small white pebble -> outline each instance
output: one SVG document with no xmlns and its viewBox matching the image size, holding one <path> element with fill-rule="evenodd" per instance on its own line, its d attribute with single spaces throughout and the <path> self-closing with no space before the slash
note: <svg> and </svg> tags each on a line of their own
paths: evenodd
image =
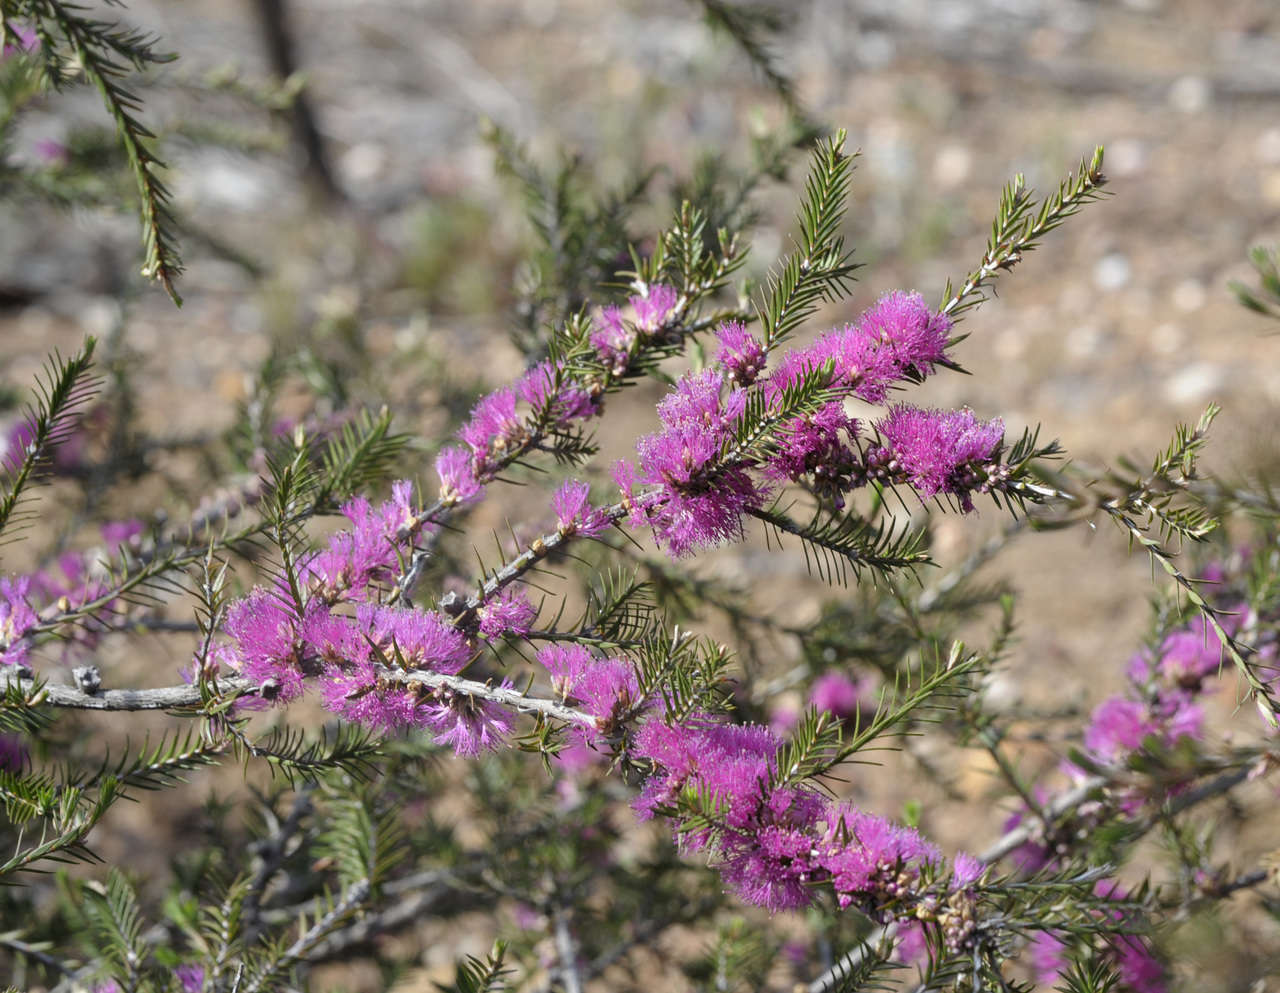
<svg viewBox="0 0 1280 993">
<path fill-rule="evenodd" d="M 1184 312 L 1192 312 L 1200 309 L 1205 305 L 1207 294 L 1204 285 L 1196 279 L 1185 279 L 1175 286 L 1172 293 L 1172 302 L 1177 309 Z"/>
<path fill-rule="evenodd" d="M 1205 362 L 1196 362 L 1184 368 L 1170 378 L 1166 384 L 1164 392 L 1167 400 L 1172 404 L 1178 406 L 1194 403 L 1199 403 L 1209 399 L 1213 393 L 1221 387 L 1224 378 L 1222 369 L 1216 365 Z"/>
<path fill-rule="evenodd" d="M 1119 253 L 1111 253 L 1098 260 L 1094 267 L 1093 274 L 1093 280 L 1096 287 L 1104 292 L 1117 290 L 1122 288 L 1129 282 L 1131 274 L 1131 267 L 1127 257 Z"/>
<path fill-rule="evenodd" d="M 1212 97 L 1212 90 L 1208 81 L 1201 76 L 1188 75 L 1179 78 L 1171 85 L 1168 96 L 1169 104 L 1179 111 L 1189 114 L 1204 111 L 1210 104 Z"/>
</svg>

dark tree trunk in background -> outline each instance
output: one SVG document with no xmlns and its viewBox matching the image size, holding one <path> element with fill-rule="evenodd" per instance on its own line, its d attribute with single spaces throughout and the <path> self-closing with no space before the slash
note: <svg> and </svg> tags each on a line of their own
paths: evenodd
<svg viewBox="0 0 1280 993">
<path fill-rule="evenodd" d="M 304 87 L 297 95 L 292 105 L 291 116 L 295 139 L 303 158 L 302 166 L 303 174 L 316 191 L 332 201 L 345 201 L 345 194 L 336 181 L 316 119 Z M 286 0 L 251 0 L 261 23 L 270 64 L 274 73 L 282 80 L 289 78 L 298 68 L 290 26 Z"/>
</svg>

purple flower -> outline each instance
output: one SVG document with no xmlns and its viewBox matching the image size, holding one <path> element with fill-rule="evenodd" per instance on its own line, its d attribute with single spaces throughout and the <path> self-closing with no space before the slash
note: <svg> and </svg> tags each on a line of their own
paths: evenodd
<svg viewBox="0 0 1280 993">
<path fill-rule="evenodd" d="M 1112 948 L 1121 982 L 1134 993 L 1166 993 L 1165 967 L 1153 954 L 1148 946 L 1141 938 L 1127 935 L 1116 939 Z"/>
<path fill-rule="evenodd" d="M 958 889 L 965 889 L 970 887 L 980 879 L 986 867 L 980 860 L 966 852 L 958 852 L 953 862 L 952 885 Z"/>
<path fill-rule="evenodd" d="M 609 658 L 601 660 L 593 660 L 577 674 L 572 686 L 572 696 L 578 700 L 585 712 L 595 717 L 600 725 L 609 726 L 633 707 L 640 697 L 639 682 L 632 662 L 621 658 Z"/>
<path fill-rule="evenodd" d="M 747 386 L 754 382 L 764 369 L 767 357 L 763 345 L 747 331 L 740 322 L 725 322 L 715 332 L 721 345 L 715 361 L 726 370 L 726 380 L 737 386 Z"/>
<path fill-rule="evenodd" d="M 552 423 L 563 425 L 593 416 L 598 412 L 598 402 L 584 389 L 571 380 L 562 376 L 562 365 L 544 361 L 528 371 L 517 384 L 516 388 L 522 398 L 537 412 L 546 412 Z"/>
<path fill-rule="evenodd" d="M 459 757 L 474 756 L 485 750 L 494 750 L 501 745 L 514 726 L 514 718 L 510 711 L 495 702 L 443 690 L 427 708 L 427 725 L 436 732 L 435 743 L 443 745 L 451 745 Z M 510 680 L 503 680 L 502 688 L 512 688 Z"/>
<path fill-rule="evenodd" d="M 1118 697 L 1113 697 L 1106 700 L 1096 708 L 1084 733 L 1084 744 L 1087 750 L 1101 762 L 1112 763 L 1139 749 L 1147 735 L 1157 735 L 1160 729 L 1157 723 L 1151 719 L 1143 703 Z"/>
<path fill-rule="evenodd" d="M 778 480 L 787 479 L 798 482 L 811 477 L 815 487 L 842 507 L 844 500 L 843 494 L 853 486 L 855 474 L 861 470 L 861 464 L 850 444 L 858 436 L 858 422 L 846 414 L 842 402 L 836 401 L 824 405 L 812 414 L 791 418 L 777 432 L 775 451 L 770 457 L 764 473 L 767 477 Z"/>
<path fill-rule="evenodd" d="M 576 701 L 585 712 L 595 717 L 600 730 L 609 730 L 622 717 L 630 711 L 640 699 L 640 686 L 634 667 L 630 661 L 620 658 L 597 659 L 582 646 L 571 644 L 551 644 L 540 650 L 535 657 L 551 676 L 552 688 L 562 699 Z M 589 743 L 594 743 L 597 737 L 582 729 L 575 729 L 576 735 Z"/>
<path fill-rule="evenodd" d="M 12 472 L 22 464 L 36 440 L 35 426 L 29 418 L 23 417 L 9 426 L 7 440 L 0 448 L 3 452 L 0 466 Z M 54 469 L 66 471 L 76 468 L 81 462 L 84 454 L 85 435 L 78 424 L 73 431 L 51 450 L 47 439 L 44 448 L 44 454 L 51 457 Z"/>
<path fill-rule="evenodd" d="M 828 711 L 841 718 L 851 717 L 859 711 L 866 688 L 864 682 L 852 680 L 846 673 L 832 670 L 822 675 L 813 684 L 810 691 L 810 703 L 819 710 Z"/>
<path fill-rule="evenodd" d="M 473 408 L 470 420 L 459 430 L 458 435 L 471 449 L 478 466 L 483 466 L 492 453 L 500 455 L 520 440 L 525 434 L 524 422 L 516 415 L 516 393 L 511 387 L 503 387 L 482 398 Z"/>
<path fill-rule="evenodd" d="M 298 635 L 299 619 L 282 592 L 270 592 L 258 586 L 246 597 L 234 603 L 229 609 L 224 627 L 235 642 L 235 652 L 231 664 L 246 678 L 261 685 L 263 698 L 284 701 L 296 698 L 303 692 L 302 654 Z"/>
<path fill-rule="evenodd" d="M 896 291 L 884 295 L 860 317 L 857 326 L 861 335 L 891 353 L 899 368 L 919 377 L 925 376 L 944 358 L 952 323 L 947 316 L 932 312 L 920 293 Z"/>
<path fill-rule="evenodd" d="M 589 484 L 575 480 L 566 480 L 553 496 L 553 508 L 557 517 L 557 529 L 565 535 L 577 534 L 586 537 L 596 536 L 608 528 L 611 522 L 608 513 L 603 508 L 592 508 L 589 501 Z"/>
<path fill-rule="evenodd" d="M 359 722 L 381 731 L 392 731 L 410 727 L 422 727 L 428 725 L 430 715 L 422 696 L 416 688 L 403 683 L 385 681 L 380 678 L 373 664 L 367 661 L 361 661 L 347 668 L 329 670 L 321 687 L 321 699 L 326 708 L 348 720 Z"/>
<path fill-rule="evenodd" d="M 604 307 L 598 319 L 596 330 L 591 333 L 589 339 L 599 358 L 612 375 L 621 376 L 626 372 L 630 359 L 630 352 L 635 340 L 635 333 L 625 325 L 620 309 L 614 306 Z"/>
<path fill-rule="evenodd" d="M 811 883 L 816 866 L 812 858 L 814 841 L 804 829 L 779 825 L 765 825 L 750 833 L 731 833 L 727 836 L 721 873 L 728 887 L 747 903 L 763 907 L 771 912 L 800 909 L 813 903 L 814 891 Z"/>
<path fill-rule="evenodd" d="M 746 404 L 745 390 L 734 390 L 722 399 L 723 376 L 713 369 L 683 377 L 657 408 L 665 429 L 640 439 L 637 445 L 640 463 L 639 480 L 644 484 L 662 486 L 661 494 L 633 512 L 633 524 L 638 517 L 651 526 L 657 539 L 673 557 L 680 557 L 700 546 L 711 546 L 741 537 L 743 513 L 759 504 L 767 493 L 741 466 L 720 464 L 722 452 L 732 438 L 732 431 Z M 631 497 L 630 485 L 625 485 L 618 468 L 615 474 L 627 497 Z M 630 484 L 630 468 L 623 473 Z"/>
<path fill-rule="evenodd" d="M 447 504 L 464 504 L 476 499 L 483 494 L 484 486 L 477 478 L 474 461 L 466 449 L 458 446 L 451 446 L 441 450 L 435 461 L 435 468 L 440 481 L 440 500 Z"/>
<path fill-rule="evenodd" d="M 914 830 L 845 805 L 833 805 L 826 816 L 827 830 L 819 845 L 818 863 L 829 873 L 840 907 L 847 907 L 871 897 L 892 896 L 904 877 L 916 874 L 921 864 L 941 861 L 941 853 Z"/>
<path fill-rule="evenodd" d="M 369 501 L 363 497 L 356 497 L 341 508 L 342 512 L 353 525 L 352 530 L 339 532 L 332 536 L 327 549 L 309 558 L 301 570 L 302 578 L 327 599 L 337 599 L 350 592 L 362 600 L 365 588 L 376 578 L 388 575 L 397 565 L 395 535 L 388 535 L 382 519 L 375 514 Z"/>
<path fill-rule="evenodd" d="M 367 499 L 357 496 L 341 508 L 352 526 L 350 530 L 337 533 L 331 538 L 327 549 L 311 557 L 303 566 L 302 575 L 314 591 L 330 602 L 343 598 L 362 600 L 368 598 L 367 589 L 373 582 L 388 580 L 395 574 L 400 563 L 401 548 L 411 544 L 424 525 L 418 521 L 412 483 L 402 480 L 393 484 L 392 497 L 375 510 Z"/>
<path fill-rule="evenodd" d="M 631 297 L 630 301 L 635 312 L 637 329 L 646 334 L 653 334 L 662 328 L 677 303 L 679 295 L 675 289 L 661 284 L 654 284 L 647 287 L 645 294 Z"/>
<path fill-rule="evenodd" d="M 1160 675 L 1183 689 L 1199 690 L 1204 679 L 1219 674 L 1222 662 L 1222 650 L 1216 634 L 1210 630 L 1202 615 L 1196 615 L 1184 629 L 1170 634 L 1160 645 L 1158 666 Z"/>
<path fill-rule="evenodd" d="M 1135 993 L 1166 993 L 1165 969 L 1142 939 L 1134 935 L 1116 934 L 1103 953 L 1118 972 L 1122 989 Z M 1067 947 L 1057 935 L 1049 932 L 1038 932 L 1032 938 L 1032 964 L 1040 982 L 1047 985 L 1054 982 L 1068 968 L 1070 961 Z M 1094 887 L 1097 896 L 1123 900 L 1126 894 L 1112 880 L 1102 880 Z M 1117 913 L 1109 913 L 1118 925 L 1123 918 Z"/>
<path fill-rule="evenodd" d="M 705 715 L 693 715 L 680 725 L 670 725 L 660 720 L 652 720 L 642 725 L 635 738 L 633 753 L 654 763 L 656 772 L 648 779 L 633 805 L 642 820 L 650 818 L 661 808 L 669 806 L 686 783 L 692 778 L 720 793 L 730 804 L 737 798 L 740 807 L 745 806 L 743 790 L 754 799 L 759 797 L 759 776 L 767 779 L 774 766 L 779 741 L 768 728 L 752 725 L 727 725 Z"/>
<path fill-rule="evenodd" d="M 577 644 L 563 644 L 553 643 L 539 650 L 536 656 L 537 661 L 545 668 L 550 676 L 553 690 L 563 699 L 570 697 L 581 674 L 593 664 L 594 660 L 587 648 Z"/>
<path fill-rule="evenodd" d="M 178 981 L 184 993 L 201 993 L 204 985 L 205 971 L 202 965 L 195 964 L 178 965 L 174 970 L 174 976 Z"/>
<path fill-rule="evenodd" d="M 6 20 L 5 25 L 9 35 L 17 41 L 16 45 L 5 45 L 0 53 L 0 58 L 6 58 L 17 53 L 29 53 L 37 50 L 41 45 L 36 31 L 32 28 Z"/>
<path fill-rule="evenodd" d="M 705 369 L 700 372 L 684 374 L 673 389 L 660 403 L 657 409 L 661 421 L 668 429 L 701 428 L 719 437 L 731 429 L 742 414 L 746 404 L 746 391 L 741 389 L 732 389 L 722 400 L 723 374 L 713 369 Z"/>
<path fill-rule="evenodd" d="M 471 650 L 464 635 L 440 614 L 409 608 L 362 605 L 357 609 L 357 617 L 362 627 L 364 636 L 389 659 L 394 659 L 398 666 L 408 669 L 418 669 L 455 675 L 470 662 Z"/>
<path fill-rule="evenodd" d="M 508 634 L 522 637 L 528 634 L 539 611 L 528 600 L 523 591 L 513 587 L 506 587 L 483 604 L 477 612 L 480 620 L 479 629 L 482 634 L 492 639 Z"/>
<path fill-rule="evenodd" d="M 29 752 L 23 741 L 19 736 L 11 734 L 0 734 L 0 770 L 19 773 L 24 769 L 29 759 Z"/>
<path fill-rule="evenodd" d="M 972 510 L 971 493 L 985 486 L 1003 444 L 1004 428 L 1000 419 L 985 422 L 977 420 L 970 410 L 949 411 L 929 410 L 898 404 L 875 427 L 887 446 L 878 455 L 878 461 L 892 473 L 899 474 L 925 499 L 944 493 L 956 494 L 964 511 Z"/>
<path fill-rule="evenodd" d="M 1052 984 L 1069 966 L 1069 960 L 1065 944 L 1054 933 L 1041 931 L 1034 934 L 1031 940 L 1031 962 L 1038 979 L 1044 985 Z"/>
<path fill-rule="evenodd" d="M 102 523 L 100 530 L 103 541 L 113 548 L 123 544 L 129 544 L 144 531 L 144 526 L 142 521 L 135 519 L 129 519 L 123 521 Z"/>
<path fill-rule="evenodd" d="M 31 589 L 31 577 L 22 576 L 12 579 L 0 578 L 0 664 L 11 665 L 24 665 L 30 653 L 30 644 L 25 635 L 40 622 L 27 599 Z"/>
</svg>

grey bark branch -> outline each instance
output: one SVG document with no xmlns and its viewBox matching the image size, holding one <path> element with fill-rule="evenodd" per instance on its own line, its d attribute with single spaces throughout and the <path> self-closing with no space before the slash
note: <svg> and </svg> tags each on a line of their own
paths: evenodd
<svg viewBox="0 0 1280 993">
<path fill-rule="evenodd" d="M 7 689 L 16 685 L 26 694 L 35 694 L 31 699 L 32 705 L 46 705 L 69 709 L 116 711 L 179 710 L 201 706 L 200 689 L 194 685 L 144 689 L 103 690 L 91 695 L 74 686 L 45 683 L 36 694 L 36 685 L 32 679 L 11 672 L 0 678 L 0 688 Z M 527 696 L 519 690 L 440 673 L 405 671 L 377 666 L 379 676 L 402 683 L 424 685 L 433 689 L 447 689 L 463 695 L 489 700 L 509 707 L 518 712 L 538 715 L 571 724 L 595 728 L 596 717 L 554 700 Z M 248 696 L 257 694 L 258 687 L 247 679 L 233 678 L 218 680 L 218 689 L 223 696 Z"/>
</svg>

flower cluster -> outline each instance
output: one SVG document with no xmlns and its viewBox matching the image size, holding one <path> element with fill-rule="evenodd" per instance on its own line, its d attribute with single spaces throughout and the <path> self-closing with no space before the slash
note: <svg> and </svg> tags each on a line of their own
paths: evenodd
<svg viewBox="0 0 1280 993">
<path fill-rule="evenodd" d="M 735 428 L 746 406 L 746 391 L 740 388 L 723 393 L 724 375 L 715 369 L 685 375 L 657 408 L 664 430 L 639 439 L 639 471 L 623 460 L 615 468 L 614 477 L 632 510 L 631 525 L 647 524 L 673 556 L 684 556 L 700 546 L 711 546 L 741 537 L 743 513 L 763 500 L 765 491 L 744 466 L 724 457 L 725 450 L 733 444 Z M 653 488 L 640 497 L 634 492 L 637 484 Z"/>
<path fill-rule="evenodd" d="M 1096 707 L 1084 732 L 1084 755 L 1092 768 L 1124 769 L 1137 756 L 1167 753 L 1181 742 L 1200 739 L 1203 727 L 1203 712 L 1196 700 L 1211 687 L 1207 680 L 1219 672 L 1223 656 L 1217 637 L 1199 614 L 1182 627 L 1166 636 L 1154 650 L 1142 650 L 1131 659 L 1126 670 L 1128 685 L 1127 692 L 1107 698 Z M 1136 786 L 1112 791 L 1121 810 L 1132 814 L 1150 798 Z M 1180 782 L 1163 776 L 1157 801 L 1182 788 Z M 1088 775 L 1077 764 L 1066 762 L 1063 770 L 1079 782 Z M 1238 628 L 1239 618 L 1227 617 L 1226 625 L 1232 632 Z"/>
<path fill-rule="evenodd" d="M 601 397 L 610 382 L 628 373 L 642 343 L 660 338 L 678 302 L 678 293 L 666 285 L 654 284 L 629 300 L 635 320 L 627 321 L 619 307 L 605 307 L 597 318 L 597 327 L 589 339 L 605 372 L 604 378 L 589 382 L 570 376 L 563 362 L 544 361 L 530 369 L 513 385 L 499 388 L 479 400 L 457 435 L 464 445 L 445 447 L 436 458 L 436 470 L 440 480 L 440 500 L 446 505 L 462 504 L 478 498 L 499 471 L 548 430 L 563 430 L 600 413 Z"/>
<path fill-rule="evenodd" d="M 1157 758 L 1202 736 L 1203 713 L 1195 698 L 1206 692 L 1221 666 L 1221 651 L 1217 637 L 1199 614 L 1166 636 L 1154 648 L 1143 650 L 1131 658 L 1126 669 L 1128 691 L 1107 698 L 1096 707 L 1084 732 L 1082 756 L 1090 770 L 1124 771 L 1136 762 Z M 1165 969 L 1140 937 L 1121 935 L 1107 951 L 1126 989 L 1139 993 L 1164 993 Z M 1108 787 L 1115 808 L 1127 816 L 1137 815 L 1148 802 L 1160 802 L 1187 786 L 1172 767 L 1147 789 L 1126 776 L 1125 785 Z M 1058 865 L 1068 846 L 1037 831 L 1010 855 L 1016 867 L 1030 874 Z M 1068 964 L 1066 947 L 1058 935 L 1045 931 L 1034 938 L 1032 959 L 1043 982 L 1050 983 Z M 1078 810 L 1073 829 L 1079 831 L 1096 823 L 1105 812 L 1096 802 Z M 1091 774 L 1077 762 L 1063 762 L 1063 771 L 1076 783 L 1084 782 Z M 1124 898 L 1113 879 L 1099 881 L 1096 893 L 1109 899 Z M 1006 830 L 1018 826 L 1030 815 L 1026 810 L 1015 813 L 1006 824 Z M 1227 617 L 1227 626 L 1233 634 L 1241 625 L 1241 616 Z M 1036 802 L 1043 807 L 1051 797 L 1041 788 L 1036 788 Z"/>
<path fill-rule="evenodd" d="M 627 321 L 621 308 L 611 306 L 603 308 L 598 321 L 598 327 L 590 336 L 590 342 L 599 360 L 610 375 L 616 378 L 628 372 L 636 358 L 638 344 L 661 337 L 672 314 L 676 308 L 679 296 L 673 288 L 659 284 L 647 286 L 644 292 L 630 298 L 629 303 L 634 315 L 634 321 Z"/>
<path fill-rule="evenodd" d="M 0 578 L 0 665 L 24 666 L 28 663 L 36 631 L 47 617 L 69 613 L 96 601 L 98 618 L 120 611 L 124 603 L 110 594 L 102 558 L 113 553 L 124 554 L 139 550 L 143 524 L 136 520 L 103 522 L 99 531 L 105 546 L 80 552 L 69 551 L 61 554 L 48 566 L 25 575 Z M 97 647 L 103 624 L 91 620 L 74 629 L 62 642 L 64 660 Z"/>
<path fill-rule="evenodd" d="M 549 675 L 553 691 L 563 700 L 572 702 L 597 721 L 594 729 L 579 725 L 572 730 L 572 736 L 576 741 L 589 746 L 603 745 L 627 718 L 637 714 L 644 703 L 634 666 L 625 658 L 596 658 L 585 647 L 575 644 L 552 644 L 537 652 L 537 660 Z"/>
<path fill-rule="evenodd" d="M 1164 993 L 1167 989 L 1165 968 L 1142 939 L 1132 935 L 1121 934 L 1114 937 L 1105 953 L 1114 967 L 1123 988 L 1134 993 Z M 1051 932 L 1037 932 L 1032 941 L 1031 959 L 1039 980 L 1047 985 L 1056 981 L 1070 966 L 1069 947 Z M 1127 894 L 1112 880 L 1100 880 L 1095 888 L 1095 895 L 1110 900 L 1123 900 Z M 1121 913 L 1108 911 L 1114 922 L 1122 923 L 1124 918 Z"/>
<path fill-rule="evenodd" d="M 999 463 L 1005 435 L 1001 421 L 979 422 L 970 411 L 935 411 L 898 404 L 867 432 L 844 408 L 848 399 L 884 404 L 893 387 L 922 380 L 946 360 L 951 321 L 929 309 L 920 294 L 896 292 L 885 295 L 856 322 L 825 333 L 809 346 L 788 351 L 766 375 L 767 350 L 738 323 L 725 323 L 718 331 L 720 346 L 714 366 L 683 377 L 659 407 L 662 429 L 637 443 L 638 467 L 624 461 L 614 470 L 634 526 L 649 525 L 660 543 L 675 557 L 742 536 L 744 514 L 759 508 L 776 486 L 790 481 L 804 484 L 840 510 L 851 491 L 872 481 L 911 486 L 923 500 L 945 494 L 956 497 L 962 510 L 972 510 L 972 494 L 1003 487 L 1010 471 Z M 801 413 L 791 409 L 797 390 L 812 384 L 820 376 L 830 397 Z M 742 443 L 746 435 L 766 424 L 773 442 L 763 453 Z M 753 395 L 762 396 L 764 414 L 746 415 Z M 637 497 L 636 485 L 651 488 Z"/>
<path fill-rule="evenodd" d="M 775 785 L 780 741 L 768 728 L 730 724 L 707 715 L 695 715 L 675 726 L 657 718 L 644 723 L 635 736 L 632 755 L 649 760 L 653 769 L 633 807 L 643 819 L 663 814 L 676 820 L 677 840 L 685 852 L 705 851 L 713 856 L 728 887 L 745 901 L 776 911 L 804 908 L 815 901 L 820 883 L 830 887 L 840 908 L 856 907 L 882 923 L 937 923 L 952 950 L 962 948 L 973 932 L 974 885 L 982 866 L 969 856 L 959 857 L 949 880 L 942 876 L 942 854 L 916 831 L 832 800 L 804 785 Z M 700 818 L 685 819 L 684 797 L 709 797 L 716 813 L 713 825 Z M 928 880 L 944 878 L 940 888 L 929 885 Z"/>
<path fill-rule="evenodd" d="M 404 481 L 394 484 L 391 499 L 375 509 L 365 498 L 355 498 L 342 508 L 352 527 L 333 535 L 325 549 L 300 563 L 298 594 L 283 581 L 273 589 L 257 588 L 229 608 L 224 628 L 231 639 L 210 661 L 227 666 L 258 685 L 263 699 L 289 701 L 302 694 L 310 678 L 319 682 L 322 703 L 338 715 L 385 731 L 413 727 L 433 732 L 438 743 L 452 745 L 458 754 L 469 755 L 497 745 L 511 730 L 514 718 L 504 707 L 450 689 L 396 677 L 398 673 L 459 674 L 475 654 L 474 636 L 441 613 L 379 604 L 380 593 L 395 577 L 397 567 L 426 528 L 414 504 L 412 486 Z M 518 589 L 506 588 L 480 606 L 475 633 L 490 637 L 527 633 L 537 611 Z"/>
</svg>

